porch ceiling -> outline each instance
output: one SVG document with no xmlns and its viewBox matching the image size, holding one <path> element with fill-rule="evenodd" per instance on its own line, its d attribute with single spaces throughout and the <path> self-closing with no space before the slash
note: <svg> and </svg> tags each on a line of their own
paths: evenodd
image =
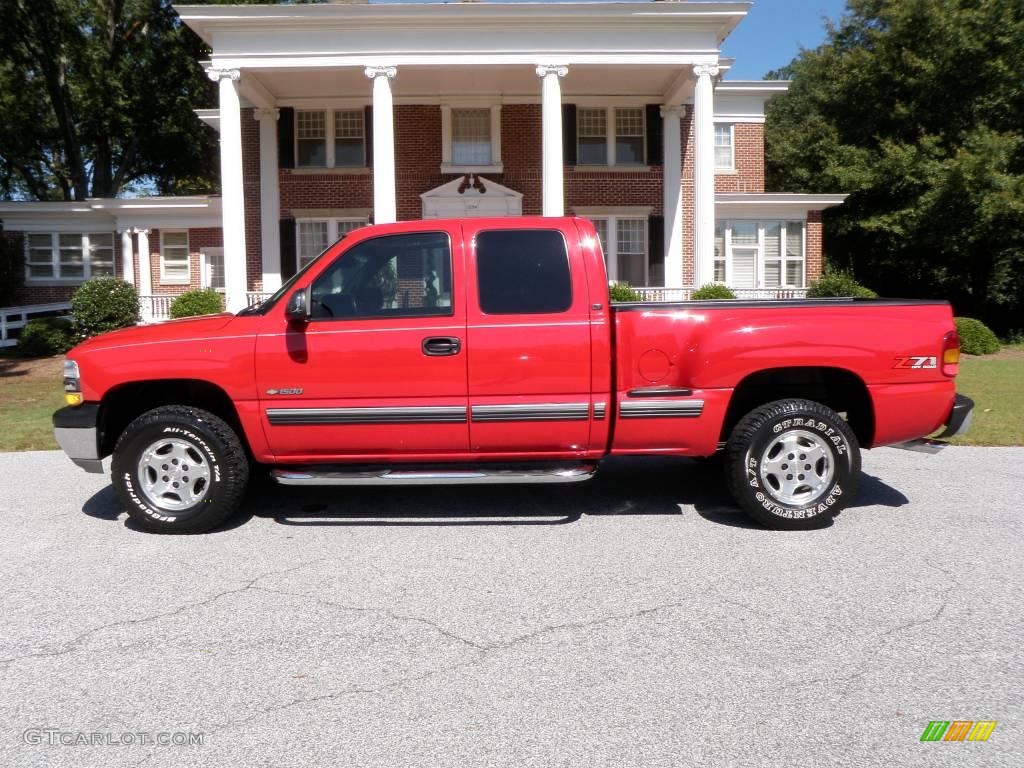
<svg viewBox="0 0 1024 768">
<path fill-rule="evenodd" d="M 541 94 L 540 82 L 532 66 L 521 65 L 459 66 L 399 66 L 397 76 L 392 82 L 392 90 L 397 103 L 438 103 L 498 96 L 505 103 L 539 103 Z M 689 67 L 658 65 L 604 65 L 578 64 L 570 66 L 568 75 L 561 81 L 563 99 L 620 97 L 679 103 L 692 95 L 693 77 Z M 333 99 L 370 99 L 372 84 L 365 76 L 362 67 L 335 67 L 331 68 L 243 70 L 242 88 L 252 102 L 269 99 L 282 106 L 300 106 L 327 102 Z"/>
</svg>

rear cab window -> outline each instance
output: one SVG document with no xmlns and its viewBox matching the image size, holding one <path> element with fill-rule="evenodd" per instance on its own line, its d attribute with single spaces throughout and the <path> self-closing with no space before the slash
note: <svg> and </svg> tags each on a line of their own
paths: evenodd
<svg viewBox="0 0 1024 768">
<path fill-rule="evenodd" d="M 565 237 L 557 230 L 510 229 L 481 231 L 476 236 L 476 263 L 479 310 L 488 315 L 554 314 L 568 311 L 573 303 L 572 280 Z"/>
</svg>

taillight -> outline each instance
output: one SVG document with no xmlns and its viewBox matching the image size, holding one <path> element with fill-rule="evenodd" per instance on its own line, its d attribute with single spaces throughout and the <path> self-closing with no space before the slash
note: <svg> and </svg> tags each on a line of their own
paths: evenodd
<svg viewBox="0 0 1024 768">
<path fill-rule="evenodd" d="M 957 332 L 955 330 L 947 333 L 943 339 L 942 350 L 942 363 L 941 370 L 943 374 L 949 377 L 955 377 L 958 373 L 958 367 L 960 356 L 960 344 Z"/>
</svg>

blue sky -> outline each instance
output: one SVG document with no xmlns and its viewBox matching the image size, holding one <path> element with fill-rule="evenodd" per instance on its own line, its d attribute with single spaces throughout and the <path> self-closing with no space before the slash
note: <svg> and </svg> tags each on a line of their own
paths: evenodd
<svg viewBox="0 0 1024 768">
<path fill-rule="evenodd" d="M 825 31 L 824 18 L 837 19 L 845 7 L 845 0 L 756 0 L 747 17 L 726 40 L 723 46 L 723 56 L 735 58 L 735 64 L 726 77 L 731 80 L 760 79 L 769 71 L 788 64 L 799 52 L 801 48 L 814 48 L 824 41 Z"/>
<path fill-rule="evenodd" d="M 824 18 L 837 19 L 845 6 L 845 0 L 754 0 L 754 5 L 747 17 L 724 43 L 723 55 L 737 59 L 735 65 L 728 75 L 731 80 L 760 79 L 769 71 L 788 64 L 799 52 L 800 48 L 814 48 L 824 40 Z M 438 2 L 444 0 L 404 0 L 405 2 Z M 394 2 L 403 0 L 371 0 L 372 1 Z M 516 2 L 522 0 L 498 0 L 502 2 Z"/>
</svg>

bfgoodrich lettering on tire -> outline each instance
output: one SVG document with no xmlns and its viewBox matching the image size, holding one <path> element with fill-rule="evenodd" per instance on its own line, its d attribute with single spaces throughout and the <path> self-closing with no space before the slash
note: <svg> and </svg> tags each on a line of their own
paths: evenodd
<svg viewBox="0 0 1024 768">
<path fill-rule="evenodd" d="M 238 437 L 228 424 L 215 415 L 200 409 L 186 406 L 163 406 L 147 412 L 133 421 L 119 437 L 113 453 L 112 482 L 130 517 L 148 530 L 164 533 L 200 533 L 216 527 L 238 509 L 248 480 L 248 460 Z"/>
<path fill-rule="evenodd" d="M 773 401 L 747 414 L 732 431 L 727 448 L 727 472 L 729 487 L 734 499 L 752 518 L 773 529 L 798 530 L 822 527 L 851 502 L 856 494 L 860 471 L 860 452 L 856 437 L 845 421 L 832 410 L 817 402 L 799 399 Z"/>
</svg>

